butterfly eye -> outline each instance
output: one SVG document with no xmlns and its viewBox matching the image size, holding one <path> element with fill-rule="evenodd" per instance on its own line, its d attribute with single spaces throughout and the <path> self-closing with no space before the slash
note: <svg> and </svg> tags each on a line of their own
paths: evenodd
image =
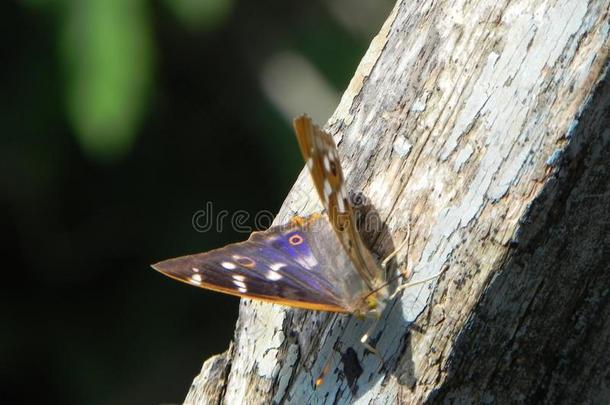
<svg viewBox="0 0 610 405">
<path fill-rule="evenodd" d="M 299 245 L 303 243 L 303 239 L 300 235 L 296 234 L 295 234 L 291 236 L 290 235 L 289 242 L 290 244 L 294 246 L 295 246 Z"/>
<path fill-rule="evenodd" d="M 233 256 L 233 257 L 238 264 L 244 267 L 248 268 L 252 268 L 256 265 L 255 261 L 248 257 L 242 256 Z"/>
</svg>

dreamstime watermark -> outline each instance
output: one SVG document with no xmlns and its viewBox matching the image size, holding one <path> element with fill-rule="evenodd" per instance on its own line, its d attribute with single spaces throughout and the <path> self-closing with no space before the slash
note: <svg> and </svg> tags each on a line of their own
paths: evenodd
<svg viewBox="0 0 610 405">
<path fill-rule="evenodd" d="M 214 231 L 221 234 L 227 228 L 239 233 L 249 234 L 255 231 L 262 231 L 271 227 L 276 216 L 268 210 L 259 211 L 253 214 L 245 210 L 238 210 L 231 212 L 226 209 L 215 210 L 213 202 L 207 201 L 203 209 L 196 211 L 191 218 L 192 227 L 196 232 L 203 233 Z M 339 229 L 349 227 L 353 223 L 359 233 L 375 233 L 380 231 L 385 225 L 375 210 L 369 210 L 365 213 L 359 210 L 362 202 L 358 200 L 352 200 L 350 204 L 354 209 L 351 214 L 347 212 L 339 212 L 337 206 L 334 207 L 335 211 L 334 216 L 325 211 L 305 217 L 295 217 L 281 226 L 288 228 L 296 225 L 307 229 L 307 231 L 313 233 L 324 228 L 328 229 L 330 217 Z M 315 220 L 318 218 L 326 220 Z"/>
<path fill-rule="evenodd" d="M 253 217 L 250 212 L 243 210 L 238 210 L 232 213 L 225 209 L 214 211 L 213 202 L 207 201 L 204 209 L 196 211 L 192 217 L 192 226 L 197 232 L 204 233 L 214 230 L 219 233 L 223 232 L 226 226 L 236 232 L 249 234 L 254 231 L 258 231 L 266 229 L 270 227 L 275 217 L 272 212 L 265 210 L 256 212 Z"/>
</svg>

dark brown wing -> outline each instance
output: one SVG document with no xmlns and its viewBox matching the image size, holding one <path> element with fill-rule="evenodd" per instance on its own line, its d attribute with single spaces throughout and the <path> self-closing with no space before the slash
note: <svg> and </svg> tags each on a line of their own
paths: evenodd
<svg viewBox="0 0 610 405">
<path fill-rule="evenodd" d="M 385 276 L 363 243 L 356 228 L 352 208 L 345 189 L 342 169 L 337 149 L 334 141 L 330 135 L 314 125 L 308 116 L 302 116 L 294 119 L 294 127 L 300 148 L 320 198 L 327 212 L 334 229 L 344 247 L 364 281 L 372 289 L 379 287 L 385 281 Z"/>
</svg>

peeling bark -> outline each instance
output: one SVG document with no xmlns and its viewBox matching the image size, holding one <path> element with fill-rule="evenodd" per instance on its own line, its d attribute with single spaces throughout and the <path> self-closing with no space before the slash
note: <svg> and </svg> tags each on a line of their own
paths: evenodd
<svg viewBox="0 0 610 405">
<path fill-rule="evenodd" d="M 371 324 L 348 316 L 292 309 L 242 300 L 233 349 L 207 361 L 188 394 L 186 403 L 397 403 L 448 402 L 609 403 L 610 397 L 610 86 L 607 75 L 610 39 L 609 0 L 573 1 L 478 1 L 461 0 L 426 2 L 399 1 L 362 61 L 327 128 L 338 143 L 349 188 L 363 193 L 383 222 L 383 230 L 366 236 L 373 252 L 382 258 L 404 239 L 407 222 L 413 231 L 408 260 L 415 281 L 447 269 L 436 281 L 408 289 L 387 307 L 372 336 L 384 362 L 364 349 L 358 340 Z M 294 211 L 304 215 L 320 209 L 312 184 L 304 170 L 286 200 L 276 220 L 283 223 Z M 395 264 L 402 269 L 406 261 L 402 255 Z"/>
</svg>

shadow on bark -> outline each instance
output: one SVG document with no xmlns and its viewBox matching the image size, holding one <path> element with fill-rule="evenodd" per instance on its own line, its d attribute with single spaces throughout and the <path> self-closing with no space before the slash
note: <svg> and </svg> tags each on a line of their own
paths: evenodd
<svg viewBox="0 0 610 405">
<path fill-rule="evenodd" d="M 597 89 L 578 122 L 566 136 L 571 143 L 565 151 L 547 162 L 554 173 L 525 215 L 512 246 L 496 274 L 492 276 L 485 294 L 474 310 L 472 318 L 457 337 L 445 382 L 429 400 L 433 402 L 465 403 L 470 402 L 505 403 L 513 401 L 529 403 L 603 403 L 610 397 L 610 351 L 610 292 L 610 106 L 610 83 L 607 77 Z"/>
<path fill-rule="evenodd" d="M 285 325 L 302 325 L 306 322 L 312 323 L 323 332 L 318 335 L 326 338 L 316 346 L 320 352 L 316 353 L 300 353 L 303 366 L 312 378 L 310 382 L 314 395 L 303 399 L 293 392 L 287 397 L 281 398 L 278 402 L 286 401 L 292 403 L 322 403 L 327 398 L 351 398 L 355 400 L 362 397 L 388 373 L 399 372 L 401 379 L 413 385 L 413 362 L 410 358 L 409 330 L 411 326 L 405 321 L 399 299 L 389 302 L 378 323 L 370 335 L 369 343 L 377 349 L 382 358 L 366 349 L 359 340 L 376 321 L 368 319 L 358 319 L 354 316 L 312 312 L 304 310 L 291 310 L 286 313 Z M 387 227 L 367 198 L 360 193 L 351 193 L 350 197 L 355 208 L 359 231 L 366 245 L 378 257 L 385 257 L 396 248 Z M 393 259 L 388 267 L 391 274 L 395 274 L 396 267 L 405 265 Z M 300 331 L 293 328 L 290 338 L 299 346 Z M 390 285 L 391 290 L 395 288 L 401 279 L 393 279 Z M 330 356 L 322 355 L 322 351 L 332 346 Z M 295 375 L 300 374 L 298 369 L 293 371 Z M 378 249 L 373 248 L 381 245 Z"/>
</svg>

